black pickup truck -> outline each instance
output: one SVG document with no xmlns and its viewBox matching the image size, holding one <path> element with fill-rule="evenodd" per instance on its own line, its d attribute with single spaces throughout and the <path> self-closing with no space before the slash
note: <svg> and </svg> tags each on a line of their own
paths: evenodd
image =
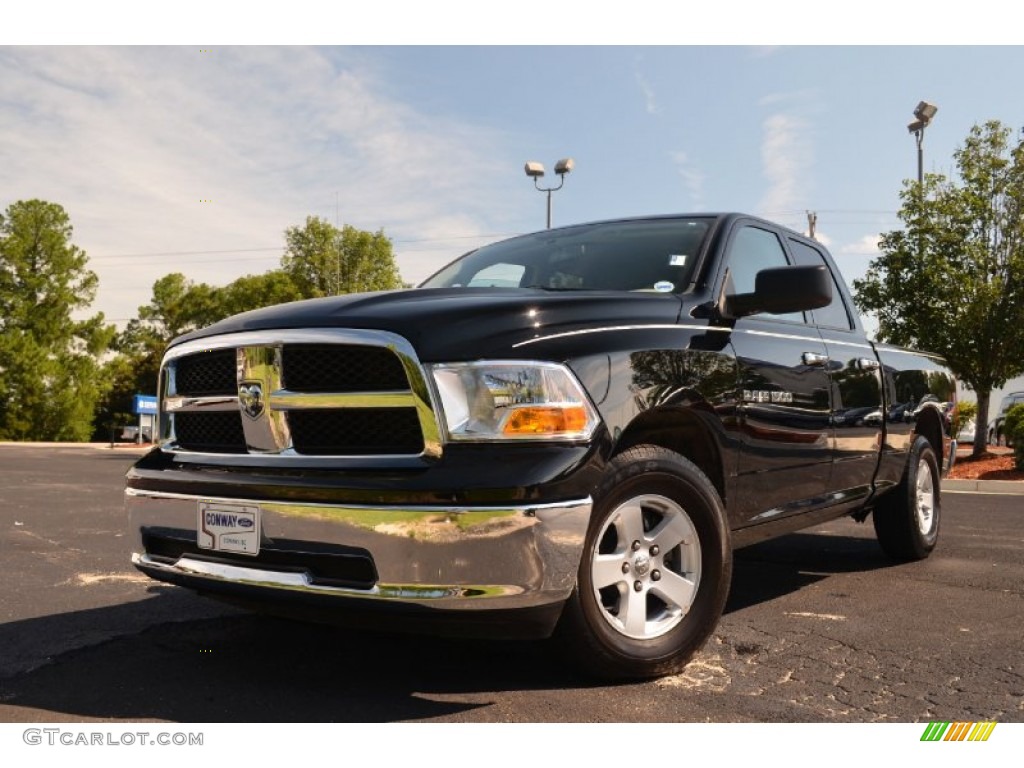
<svg viewBox="0 0 1024 768">
<path fill-rule="evenodd" d="M 267 611 L 343 623 L 365 623 L 421 632 L 537 637 L 555 635 L 585 669 L 608 678 L 648 677 L 679 670 L 711 635 L 727 600 L 733 549 L 845 515 L 872 520 L 882 549 L 900 561 L 928 557 L 940 529 L 940 476 L 956 456 L 949 425 L 956 383 L 939 358 L 868 341 L 834 263 L 821 244 L 775 224 L 741 214 L 697 214 L 604 221 L 521 236 L 474 250 L 412 290 L 335 297 L 276 306 L 239 315 L 173 341 L 161 365 L 158 445 L 128 472 L 126 494 L 136 567 L 149 576 Z"/>
</svg>

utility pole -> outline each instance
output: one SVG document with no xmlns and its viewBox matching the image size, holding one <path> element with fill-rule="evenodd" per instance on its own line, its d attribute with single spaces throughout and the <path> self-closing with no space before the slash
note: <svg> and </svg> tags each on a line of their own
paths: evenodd
<svg viewBox="0 0 1024 768">
<path fill-rule="evenodd" d="M 808 236 L 812 239 L 816 239 L 816 233 L 817 213 L 807 210 L 806 213 L 808 221 Z"/>
</svg>

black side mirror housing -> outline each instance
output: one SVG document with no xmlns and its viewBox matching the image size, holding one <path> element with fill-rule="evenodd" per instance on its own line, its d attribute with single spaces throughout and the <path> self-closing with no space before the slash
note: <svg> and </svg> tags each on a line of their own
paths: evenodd
<svg viewBox="0 0 1024 768">
<path fill-rule="evenodd" d="M 755 292 L 729 295 L 725 299 L 725 316 L 736 318 L 762 313 L 781 314 L 817 309 L 829 305 L 832 300 L 832 281 L 826 265 L 810 266 L 791 266 L 771 268 L 759 271 L 755 276 Z"/>
</svg>

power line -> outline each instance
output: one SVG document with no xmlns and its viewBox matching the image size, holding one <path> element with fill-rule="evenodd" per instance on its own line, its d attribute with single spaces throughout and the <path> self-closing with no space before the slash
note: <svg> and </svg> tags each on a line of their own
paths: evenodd
<svg viewBox="0 0 1024 768">
<path fill-rule="evenodd" d="M 90 258 L 90 263 L 94 262 L 118 259 L 132 259 L 192 256 L 205 256 L 221 254 L 268 252 L 276 251 L 283 254 L 286 250 L 283 246 L 267 247 L 190 251 L 156 252 L 102 255 Z M 476 235 L 468 235 L 431 238 L 391 239 L 392 244 L 410 244 L 444 242 L 462 240 L 487 239 L 510 237 L 521 233 L 483 233 Z"/>
</svg>

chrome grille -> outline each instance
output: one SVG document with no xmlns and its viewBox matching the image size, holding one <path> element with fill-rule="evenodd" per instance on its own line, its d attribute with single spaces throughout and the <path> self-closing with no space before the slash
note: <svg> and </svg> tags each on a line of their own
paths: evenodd
<svg viewBox="0 0 1024 768">
<path fill-rule="evenodd" d="M 440 434 L 429 389 L 411 346 L 403 338 L 384 332 L 358 330 L 310 329 L 269 332 L 250 332 L 188 342 L 168 350 L 161 373 L 161 432 L 163 449 L 178 454 L 181 459 L 230 463 L 236 458 L 246 465 L 283 460 L 294 464 L 319 466 L 328 458 L 348 459 L 438 456 L 441 452 Z"/>
</svg>

